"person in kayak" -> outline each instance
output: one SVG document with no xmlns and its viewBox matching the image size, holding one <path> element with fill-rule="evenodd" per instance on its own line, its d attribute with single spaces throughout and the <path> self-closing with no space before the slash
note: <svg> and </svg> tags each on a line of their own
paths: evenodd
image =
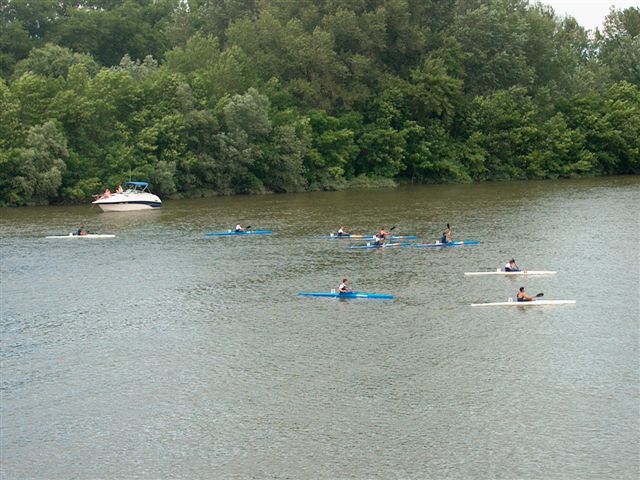
<svg viewBox="0 0 640 480">
<path fill-rule="evenodd" d="M 245 232 L 245 229 L 243 228 L 241 224 L 237 224 L 235 227 L 235 232 Z"/>
<path fill-rule="evenodd" d="M 519 272 L 521 271 L 518 265 L 516 264 L 515 259 L 512 258 L 505 264 L 504 269 L 505 272 Z"/>
<path fill-rule="evenodd" d="M 337 236 L 349 236 L 350 234 L 349 232 L 345 231 L 344 227 L 342 226 L 338 229 L 337 234 Z"/>
<path fill-rule="evenodd" d="M 447 223 L 447 227 L 445 231 L 443 233 L 440 239 L 440 243 L 449 243 L 453 241 L 452 238 L 452 233 L 451 228 L 449 223 Z"/>
<path fill-rule="evenodd" d="M 384 228 L 381 228 L 379 232 L 374 236 L 374 241 L 376 245 L 381 245 L 385 244 L 391 232 L 384 230 Z"/>
<path fill-rule="evenodd" d="M 520 302 L 532 301 L 535 299 L 534 298 L 525 293 L 525 289 L 524 287 L 520 287 L 516 297 L 517 301 Z"/>
<path fill-rule="evenodd" d="M 85 230 L 84 225 L 81 225 L 78 230 L 77 229 L 76 235 L 80 236 L 84 236 L 87 235 L 87 231 Z"/>
<path fill-rule="evenodd" d="M 347 278 L 343 278 L 341 283 L 340 284 L 338 289 L 339 293 L 347 293 L 351 292 L 351 290 L 348 284 L 348 280 Z"/>
</svg>

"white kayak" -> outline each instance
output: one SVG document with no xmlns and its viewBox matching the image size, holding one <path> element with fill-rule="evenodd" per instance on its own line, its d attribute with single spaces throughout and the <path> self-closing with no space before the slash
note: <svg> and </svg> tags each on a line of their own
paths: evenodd
<svg viewBox="0 0 640 480">
<path fill-rule="evenodd" d="M 116 236 L 112 234 L 93 234 L 79 235 L 71 233 L 67 235 L 51 236 L 46 236 L 47 239 L 96 239 L 113 238 Z"/>
<path fill-rule="evenodd" d="M 549 275 L 553 275 L 557 273 L 556 271 L 538 271 L 532 270 L 510 271 L 503 271 L 499 269 L 495 271 L 477 272 L 465 272 L 464 275 L 467 276 L 476 276 L 495 275 L 518 276 L 534 276 Z"/>
<path fill-rule="evenodd" d="M 572 305 L 576 304 L 576 300 L 537 300 L 522 302 L 515 301 L 512 299 L 508 299 L 510 300 L 505 302 L 483 303 L 477 303 L 471 304 L 472 307 L 485 306 L 514 306 L 521 307 L 540 306 L 563 305 Z"/>
</svg>

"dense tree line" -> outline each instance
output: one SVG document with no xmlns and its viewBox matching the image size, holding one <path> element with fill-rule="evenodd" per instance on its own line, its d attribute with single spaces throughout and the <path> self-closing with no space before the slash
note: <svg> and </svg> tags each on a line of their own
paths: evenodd
<svg viewBox="0 0 640 480">
<path fill-rule="evenodd" d="M 273 192 L 342 188 L 350 184 L 397 182 L 457 182 L 638 173 L 640 169 L 640 9 L 611 10 L 601 30 L 587 32 L 571 18 L 558 18 L 548 6 L 521 0 L 41 0 L 0 0 L 0 204 L 15 205 L 81 200 L 130 178 L 151 181 L 156 192 L 165 196 Z"/>
</svg>

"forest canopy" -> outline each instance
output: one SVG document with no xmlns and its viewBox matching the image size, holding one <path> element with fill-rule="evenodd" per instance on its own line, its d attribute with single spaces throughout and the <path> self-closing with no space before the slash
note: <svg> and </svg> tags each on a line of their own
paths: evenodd
<svg viewBox="0 0 640 480">
<path fill-rule="evenodd" d="M 524 0 L 3 0 L 0 4 L 0 206 L 84 201 L 101 190 L 130 179 L 150 181 L 155 192 L 168 197 L 300 191 L 402 182 L 431 183 L 633 174 L 640 172 L 640 8 L 612 9 L 601 28 L 589 33 L 571 17 L 559 18 L 549 6 Z"/>
</svg>

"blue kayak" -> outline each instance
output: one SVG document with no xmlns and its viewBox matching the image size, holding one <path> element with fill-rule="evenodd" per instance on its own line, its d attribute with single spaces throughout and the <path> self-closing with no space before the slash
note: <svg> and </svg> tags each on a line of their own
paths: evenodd
<svg viewBox="0 0 640 480">
<path fill-rule="evenodd" d="M 408 247 L 414 245 L 409 242 L 397 242 L 395 243 L 386 243 L 384 244 L 368 243 L 365 245 L 353 245 L 348 248 L 352 249 L 376 249 L 385 248 L 404 247 Z"/>
<path fill-rule="evenodd" d="M 439 242 L 428 244 L 414 244 L 412 245 L 419 248 L 452 247 L 468 245 L 477 245 L 481 242 L 472 240 L 468 240 L 466 241 L 456 241 L 443 243 Z"/>
<path fill-rule="evenodd" d="M 335 292 L 300 292 L 297 294 L 301 296 L 320 297 L 328 297 L 348 299 L 364 298 L 367 299 L 394 299 L 393 295 L 386 294 L 382 294 L 359 292 L 349 292 L 345 293 Z"/>
<path fill-rule="evenodd" d="M 241 232 L 237 232 L 232 230 L 229 230 L 225 232 L 211 232 L 206 234 L 206 236 L 234 236 L 255 235 L 268 235 L 272 234 L 272 230 L 253 230 Z"/>
</svg>

